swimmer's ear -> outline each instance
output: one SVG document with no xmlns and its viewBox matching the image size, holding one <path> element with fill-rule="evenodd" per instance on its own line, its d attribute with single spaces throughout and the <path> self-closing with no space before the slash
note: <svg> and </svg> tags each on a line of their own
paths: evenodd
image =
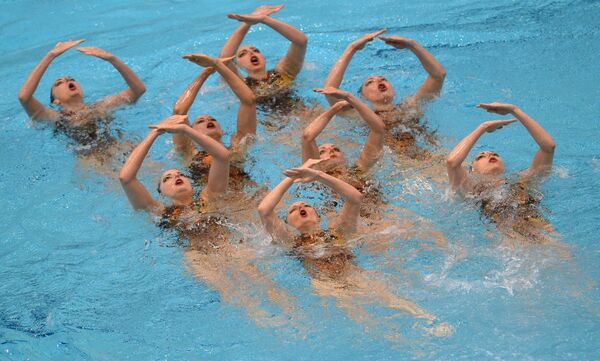
<svg viewBox="0 0 600 361">
<path fill-rule="evenodd" d="M 469 173 L 472 173 L 473 169 L 473 166 L 471 165 L 469 165 L 468 169 Z"/>
</svg>

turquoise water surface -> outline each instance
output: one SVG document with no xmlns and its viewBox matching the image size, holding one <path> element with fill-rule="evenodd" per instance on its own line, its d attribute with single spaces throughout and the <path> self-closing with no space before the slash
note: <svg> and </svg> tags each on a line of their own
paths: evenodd
<svg viewBox="0 0 600 361">
<path fill-rule="evenodd" d="M 448 199 L 445 175 L 399 167 L 388 153 L 375 171 L 390 205 L 411 211 L 410 218 L 445 235 L 442 247 L 426 236 L 407 235 L 401 220 L 353 242 L 359 266 L 378 273 L 394 294 L 412 300 L 452 327 L 452 334 L 439 338 L 423 330 L 411 317 L 379 307 L 366 306 L 378 318 L 373 327 L 352 318 L 331 299 L 315 294 L 307 274 L 297 261 L 270 245 L 256 217 L 240 226 L 257 255 L 260 268 L 293 298 L 298 311 L 283 322 L 262 325 L 191 274 L 184 265 L 182 251 L 143 214 L 132 211 L 115 177 L 83 167 L 61 137 L 54 137 L 51 130 L 31 123 L 17 100 L 18 89 L 32 68 L 57 41 L 73 38 L 112 51 L 140 75 L 148 90 L 135 106 L 116 112 L 115 126 L 134 142 L 145 136 L 148 125 L 168 116 L 178 95 L 197 74 L 199 67 L 180 59 L 182 53 L 199 52 L 215 55 L 238 23 L 224 16 L 229 12 L 250 13 L 260 2 L 238 2 L 227 4 L 204 1 L 3 2 L 0 17 L 0 74 L 4 82 L 0 92 L 0 161 L 3 169 L 0 184 L 0 360 L 430 360 L 595 360 L 600 358 L 600 190 L 600 62 L 600 1 L 380 1 L 362 2 L 305 0 L 290 2 L 275 16 L 305 31 L 310 43 L 297 88 L 304 97 L 325 102 L 309 90 L 322 85 L 329 69 L 350 41 L 386 26 L 388 34 L 412 37 L 432 52 L 448 71 L 442 96 L 427 109 L 426 120 L 439 133 L 444 150 L 452 147 L 480 122 L 495 118 L 474 107 L 478 102 L 499 101 L 518 104 L 550 132 L 557 143 L 554 171 L 542 188 L 543 204 L 566 252 L 540 246 L 504 247 L 496 230 L 481 220 L 477 210 Z M 367 75 L 383 74 L 394 84 L 399 98 L 412 93 L 426 76 L 415 56 L 375 41 L 356 55 L 347 72 L 342 88 L 355 91 Z M 125 86 L 118 73 L 103 61 L 70 51 L 51 64 L 35 95 L 46 103 L 53 79 L 70 74 L 82 84 L 88 101 L 116 92 Z M 259 183 L 272 186 L 281 179 L 281 171 L 299 162 L 299 133 L 293 122 L 279 134 L 260 129 L 248 170 Z M 536 146 L 523 127 L 517 124 L 482 138 L 476 148 L 490 148 L 502 154 L 509 171 L 527 168 Z M 235 124 L 237 101 L 215 77 L 207 82 L 189 115 L 209 113 L 220 119 L 229 135 Z M 162 169 L 178 164 L 168 137 L 162 137 L 149 153 L 155 164 L 143 169 L 142 179 L 151 189 Z M 289 44 L 272 30 L 258 25 L 246 38 L 262 50 L 272 68 Z M 359 140 L 365 135 L 337 118 L 340 136 Z M 378 251 L 370 238 L 389 242 Z M 271 310 L 273 319 L 281 319 L 277 309 Z"/>
</svg>

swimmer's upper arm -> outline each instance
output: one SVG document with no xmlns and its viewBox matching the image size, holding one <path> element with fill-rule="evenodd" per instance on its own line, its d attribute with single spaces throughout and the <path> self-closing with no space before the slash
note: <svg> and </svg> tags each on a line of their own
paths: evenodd
<svg viewBox="0 0 600 361">
<path fill-rule="evenodd" d="M 128 88 L 128 89 L 122 91 L 116 94 L 111 95 L 105 97 L 94 104 L 94 105 L 107 110 L 117 108 L 121 106 L 135 103 L 139 97 L 134 94 L 132 90 Z"/>
<path fill-rule="evenodd" d="M 348 235 L 354 233 L 356 229 L 360 212 L 361 203 L 351 202 L 345 202 L 337 219 L 333 222 L 332 227 L 336 229 L 343 234 Z"/>
<path fill-rule="evenodd" d="M 468 174 L 461 164 L 456 166 L 450 162 L 447 162 L 447 170 L 449 181 L 450 187 L 455 191 L 463 191 L 467 189 L 469 184 L 469 178 Z"/>
<path fill-rule="evenodd" d="M 437 78 L 430 75 L 422 84 L 415 94 L 412 96 L 417 103 L 423 103 L 431 100 L 439 95 L 441 91 L 444 82 L 444 78 Z"/>
<path fill-rule="evenodd" d="M 163 207 L 162 203 L 154 199 L 147 190 L 143 184 L 136 179 L 125 182 L 121 181 L 122 186 L 130 202 L 135 209 L 142 209 L 151 212 L 156 213 L 160 213 L 161 208 Z"/>
<path fill-rule="evenodd" d="M 306 45 L 302 46 L 292 43 L 289 48 L 288 51 L 284 57 L 280 59 L 275 68 L 276 71 L 282 74 L 286 74 L 294 79 L 297 76 L 301 69 L 303 64 L 306 51 Z"/>
<path fill-rule="evenodd" d="M 536 153 L 529 168 L 528 168 L 525 175 L 531 176 L 535 175 L 544 176 L 548 175 L 551 169 L 553 161 L 554 150 L 550 151 L 546 151 L 540 148 Z"/>
<path fill-rule="evenodd" d="M 273 238 L 276 242 L 281 243 L 285 243 L 291 239 L 291 234 L 288 230 L 285 225 L 274 211 L 264 210 L 259 206 L 258 210 L 262 223 L 266 230 Z"/>
<path fill-rule="evenodd" d="M 58 112 L 52 109 L 45 107 L 43 104 L 33 97 L 31 97 L 27 100 L 20 100 L 23 107 L 31 119 L 35 121 L 42 120 L 57 120 L 59 116 Z"/>
</svg>

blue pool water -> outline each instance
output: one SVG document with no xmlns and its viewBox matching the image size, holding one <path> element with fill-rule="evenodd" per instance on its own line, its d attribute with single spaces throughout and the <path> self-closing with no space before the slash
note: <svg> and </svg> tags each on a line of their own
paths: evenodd
<svg viewBox="0 0 600 361">
<path fill-rule="evenodd" d="M 557 142 L 554 172 L 543 187 L 545 207 L 570 256 L 547 247 L 503 247 L 496 230 L 482 223 L 476 210 L 446 199 L 446 184 L 413 169 L 398 169 L 388 154 L 377 171 L 392 205 L 408 209 L 445 235 L 445 245 L 436 248 L 428 237 L 401 237 L 401 223 L 389 225 L 387 243 L 379 248 L 356 241 L 357 263 L 379 274 L 395 294 L 412 300 L 453 327 L 453 334 L 438 338 L 412 326 L 415 320 L 404 314 L 394 317 L 386 308 L 368 308 L 381 321 L 371 328 L 351 318 L 330 299 L 315 294 L 300 264 L 269 247 L 260 227 L 251 222 L 242 225 L 258 255 L 261 269 L 293 297 L 298 313 L 280 325 L 260 326 L 233 302 L 225 302 L 217 292 L 193 277 L 184 265 L 181 251 L 143 215 L 132 211 L 116 180 L 81 166 L 63 140 L 52 136 L 52 131 L 31 124 L 17 101 L 17 92 L 28 73 L 57 40 L 87 38 L 86 43 L 113 51 L 139 74 L 149 89 L 135 106 L 117 112 L 116 122 L 130 140 L 138 140 L 146 134 L 148 125 L 170 114 L 173 102 L 200 69 L 179 58 L 182 54 L 199 51 L 215 55 L 237 23 L 224 15 L 229 12 L 250 12 L 259 2 L 220 5 L 207 1 L 98 2 L 4 2 L 0 20 L 0 74 L 3 80 L 0 90 L 0 200 L 0 360 L 367 360 L 429 359 L 528 360 L 592 360 L 600 358 L 600 235 L 600 101 L 600 2 L 596 1 L 414 1 L 328 2 L 308 0 L 291 2 L 276 16 L 302 29 L 310 37 L 307 59 L 297 85 L 303 96 L 318 99 L 309 90 L 321 85 L 330 67 L 349 41 L 384 26 L 393 34 L 416 38 L 442 62 L 448 73 L 442 96 L 427 110 L 427 120 L 440 134 L 444 148 L 450 148 L 479 122 L 493 118 L 473 106 L 482 101 L 515 102 L 543 124 Z M 342 87 L 355 91 L 366 75 L 383 74 L 395 84 L 398 95 L 409 95 L 425 77 L 416 57 L 376 41 L 355 56 Z M 121 89 L 123 82 L 109 64 L 71 51 L 53 62 L 35 94 L 46 102 L 52 80 L 61 75 L 73 75 L 82 85 L 89 101 Z M 262 131 L 252 153 L 257 160 L 250 173 L 260 182 L 272 185 L 282 177 L 280 171 L 298 162 L 296 144 L 271 146 L 278 141 L 297 140 L 291 127 L 287 137 Z M 518 124 L 484 137 L 478 145 L 501 152 L 510 170 L 527 168 L 536 145 Z M 213 113 L 231 133 L 237 102 L 216 80 L 211 78 L 189 114 Z M 271 66 L 289 45 L 270 29 L 256 27 L 247 38 L 264 52 Z M 161 165 L 144 168 L 142 178 L 150 186 L 165 167 L 176 164 L 167 136 L 159 140 L 149 155 Z"/>
</svg>

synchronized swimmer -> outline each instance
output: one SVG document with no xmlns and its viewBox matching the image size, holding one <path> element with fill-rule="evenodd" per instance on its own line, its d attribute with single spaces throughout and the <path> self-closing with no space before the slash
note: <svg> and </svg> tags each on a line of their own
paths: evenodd
<svg viewBox="0 0 600 361">
<path fill-rule="evenodd" d="M 308 44 L 307 36 L 298 29 L 271 16 L 284 7 L 264 5 L 247 14 L 228 14 L 229 18 L 239 21 L 240 25 L 226 41 L 217 58 L 196 52 L 182 57 L 204 68 L 179 96 L 173 108 L 173 115 L 156 124 L 130 154 L 120 170 L 119 180 L 133 208 L 151 213 L 157 226 L 174 231 L 183 245 L 183 253 L 191 271 L 221 294 L 224 299 L 246 309 L 250 317 L 267 324 L 270 317 L 261 304 L 267 298 L 285 314 L 297 314 L 294 299 L 257 266 L 261 261 L 236 224 L 247 220 L 238 220 L 232 211 L 235 205 L 227 191 L 242 200 L 251 189 L 259 188 L 244 167 L 249 148 L 257 138 L 257 108 L 263 120 L 269 117 L 283 121 L 306 106 L 296 92 L 294 82 L 302 68 Z M 439 61 L 414 39 L 398 36 L 383 36 L 384 29 L 365 35 L 349 44 L 332 68 L 324 82 L 315 92 L 323 94 L 330 105 L 329 109 L 318 108 L 319 113 L 305 128 L 298 142 L 302 153 L 302 166 L 283 171 L 284 178 L 253 208 L 274 244 L 282 247 L 302 264 L 317 294 L 335 298 L 339 306 L 358 320 L 367 314 L 363 300 L 417 317 L 432 325 L 436 318 L 416 304 L 393 293 L 376 272 L 363 269 L 354 255 L 350 239 L 356 237 L 359 219 L 375 219 L 378 208 L 383 204 L 382 189 L 369 171 L 379 160 L 387 145 L 398 159 L 425 162 L 432 157 L 428 145 L 439 145 L 435 134 L 423 121 L 426 105 L 440 95 L 447 72 Z M 447 156 L 447 171 L 450 188 L 466 200 L 473 200 L 501 234 L 530 243 L 547 243 L 552 239 L 553 227 L 541 212 L 539 191 L 535 188 L 552 167 L 555 142 L 545 129 L 516 105 L 502 103 L 480 103 L 479 107 L 492 113 L 513 115 L 514 119 L 485 121 L 463 139 Z M 114 159 L 124 143 L 110 131 L 111 112 L 123 105 L 134 103 L 147 90 L 136 74 L 113 54 L 95 47 L 77 48 L 81 53 L 105 60 L 115 67 L 128 85 L 127 89 L 92 104 L 85 103 L 81 85 L 69 76 L 57 78 L 51 89 L 49 102 L 60 110 L 47 107 L 33 96 L 43 74 L 53 60 L 84 40 L 69 40 L 57 44 L 32 71 L 19 91 L 19 100 L 32 120 L 44 120 L 76 144 L 76 155 L 105 164 Z M 362 84 L 359 93 L 372 107 L 350 92 L 340 89 L 346 71 L 354 55 L 376 38 L 397 49 L 408 49 L 418 58 L 428 75 L 416 92 L 396 104 L 394 87 L 383 75 L 370 75 Z M 474 145 L 485 132 L 493 132 L 514 122 L 520 122 L 539 146 L 530 167 L 515 177 L 504 178 L 504 161 L 493 151 L 478 152 L 467 171 L 463 165 Z M 217 118 L 206 114 L 198 116 L 189 124 L 188 113 L 205 81 L 216 71 L 238 99 L 237 124 L 228 148 L 222 141 L 224 132 Z M 154 197 L 138 178 L 138 173 L 153 144 L 164 133 L 172 134 L 175 149 L 181 157 L 185 171 L 170 168 L 161 175 L 156 190 L 168 203 Z M 369 131 L 358 157 L 351 166 L 339 145 L 328 143 L 317 144 L 317 140 L 336 115 L 344 117 L 360 117 Z M 327 227 L 321 228 L 321 217 L 309 203 L 297 201 L 288 206 L 285 218 L 276 210 L 294 183 L 319 184 L 331 191 L 327 196 L 328 211 L 335 213 Z M 266 59 L 255 45 L 241 45 L 251 26 L 261 23 L 276 31 L 291 43 L 288 51 L 272 70 L 267 70 Z M 438 335 L 450 333 L 451 327 L 440 323 L 435 331 Z M 240 274 L 251 288 L 240 285 Z"/>
</svg>

